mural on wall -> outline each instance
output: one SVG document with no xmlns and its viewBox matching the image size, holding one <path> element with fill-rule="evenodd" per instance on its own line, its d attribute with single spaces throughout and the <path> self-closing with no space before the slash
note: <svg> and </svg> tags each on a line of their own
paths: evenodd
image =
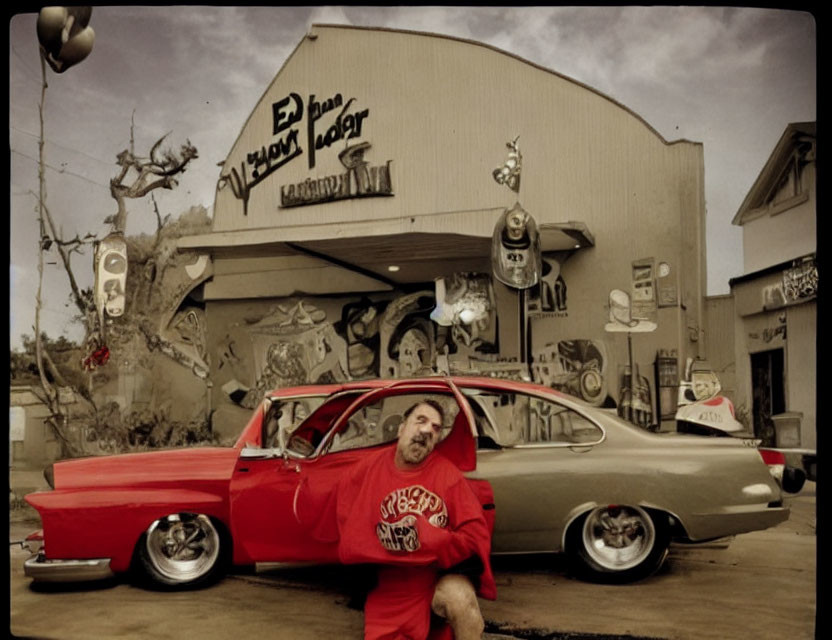
<svg viewBox="0 0 832 640">
<path fill-rule="evenodd" d="M 186 345 L 191 348 L 204 363 L 209 363 L 209 357 L 206 342 L 205 311 L 196 307 L 186 307 L 178 312 L 169 324 L 170 335 L 180 347 Z"/>
<path fill-rule="evenodd" d="M 817 295 L 818 291 L 818 282 L 819 278 L 817 266 L 814 257 L 810 257 L 794 261 L 791 268 L 783 272 L 783 292 L 786 300 L 793 302 L 808 298 Z"/>
<path fill-rule="evenodd" d="M 576 339 L 549 343 L 533 354 L 532 376 L 534 381 L 580 398 L 595 406 L 601 406 L 607 399 L 607 363 L 606 350 L 604 342 L 584 339 Z"/>
<path fill-rule="evenodd" d="M 435 325 L 430 321 L 429 315 L 435 304 L 434 294 L 430 291 L 423 291 L 402 296 L 392 301 L 387 308 L 380 322 L 380 375 L 385 378 L 406 377 L 429 374 L 433 371 L 436 355 Z"/>
<path fill-rule="evenodd" d="M 334 325 L 337 333 L 346 339 L 347 346 L 347 359 L 348 375 L 353 378 L 377 376 L 379 372 L 379 361 L 380 331 L 381 317 L 389 302 L 388 300 L 378 301 L 372 301 L 364 296 L 360 301 L 347 303 L 342 309 L 341 320 Z"/>
<path fill-rule="evenodd" d="M 464 361 L 497 351 L 495 313 L 490 280 L 485 274 L 458 273 L 443 281 L 439 298 L 433 291 L 419 291 L 395 297 L 352 297 L 341 300 L 297 298 L 287 299 L 272 307 L 265 313 L 231 326 L 219 346 L 217 365 L 223 379 L 222 389 L 236 403 L 252 409 L 271 389 L 313 383 L 319 384 L 374 377 L 397 378 L 432 374 L 440 370 L 448 372 L 448 357 Z M 195 320 L 185 315 L 181 320 L 183 329 Z M 430 319 L 433 312 L 443 324 Z M 249 386 L 239 380 L 251 380 Z"/>
<path fill-rule="evenodd" d="M 485 274 L 466 272 L 456 272 L 449 279 L 439 278 L 435 281 L 436 292 L 435 299 L 435 308 L 430 315 L 431 319 L 441 326 L 450 328 L 450 336 L 454 344 L 451 348 L 467 347 L 473 350 L 490 352 L 495 339 L 493 318 L 495 306 L 494 296 L 489 277 Z"/>
<path fill-rule="evenodd" d="M 219 177 L 218 190 L 230 187 L 234 195 L 243 202 L 243 213 L 246 215 L 251 190 L 273 173 L 304 153 L 302 144 L 301 123 L 306 117 L 306 138 L 304 143 L 308 158 L 309 169 L 314 169 L 316 162 L 316 152 L 330 147 L 334 144 L 361 136 L 363 122 L 369 116 L 369 109 L 360 110 L 353 106 L 357 98 L 351 98 L 345 102 L 340 92 L 320 101 L 311 93 L 306 101 L 297 93 L 291 92 L 287 96 L 272 104 L 272 139 L 246 154 L 246 160 L 240 163 L 240 167 L 230 167 Z"/>
<path fill-rule="evenodd" d="M 249 327 L 249 334 L 253 345 L 256 388 L 264 393 L 274 388 L 309 383 L 326 383 L 346 380 L 349 369 L 347 361 L 347 343 L 335 330 L 332 322 L 326 322 L 326 312 L 307 301 L 300 300 L 287 304 L 278 304 L 266 317 Z"/>
<path fill-rule="evenodd" d="M 542 257 L 542 274 L 539 287 L 534 289 L 528 303 L 529 314 L 539 317 L 567 317 L 567 285 L 561 273 L 561 264 L 553 258 Z"/>
</svg>

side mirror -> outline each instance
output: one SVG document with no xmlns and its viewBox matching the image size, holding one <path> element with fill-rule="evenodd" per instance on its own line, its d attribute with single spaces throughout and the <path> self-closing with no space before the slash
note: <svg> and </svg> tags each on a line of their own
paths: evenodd
<svg viewBox="0 0 832 640">
<path fill-rule="evenodd" d="M 259 447 L 246 445 L 241 451 L 240 456 L 241 459 L 247 459 L 251 460 L 260 459 L 267 459 L 276 457 L 281 454 L 279 452 L 273 449 L 264 449 Z"/>
</svg>

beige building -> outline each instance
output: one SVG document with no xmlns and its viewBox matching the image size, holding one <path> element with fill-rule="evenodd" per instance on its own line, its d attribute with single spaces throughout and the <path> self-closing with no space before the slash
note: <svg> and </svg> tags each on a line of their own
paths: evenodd
<svg viewBox="0 0 832 640">
<path fill-rule="evenodd" d="M 26 385 L 12 385 L 10 389 L 9 428 L 9 467 L 16 469 L 40 469 L 60 458 L 61 448 L 52 429 L 48 425 L 46 421 L 51 414 L 47 406 L 38 398 L 33 387 Z M 59 390 L 61 403 L 71 415 L 75 414 L 78 407 L 74 394 L 68 387 Z M 80 444 L 80 432 L 77 428 L 69 430 L 73 437 L 77 437 Z"/>
<path fill-rule="evenodd" d="M 588 86 L 487 45 L 433 34 L 318 24 L 308 31 L 255 106 L 224 162 L 218 184 L 211 233 L 181 239 L 180 249 L 209 262 L 176 312 L 203 311 L 215 423 L 220 431 L 237 429 L 260 394 L 270 387 L 381 376 L 391 377 L 440 372 L 529 377 L 604 406 L 630 405 L 639 424 L 670 428 L 676 390 L 661 392 L 655 366 L 658 350 L 671 354 L 671 365 L 660 382 L 670 385 L 688 357 L 704 357 L 705 235 L 703 147 L 699 142 L 665 140 L 636 113 Z M 535 222 L 542 254 L 541 284 L 529 289 L 512 288 L 493 276 L 491 257 L 494 229 L 513 206 L 529 213 Z M 515 140 L 523 160 L 517 191 L 495 180 Z M 637 401 L 629 402 L 628 328 L 654 329 L 630 335 L 639 376 Z"/>
<path fill-rule="evenodd" d="M 750 415 L 755 434 L 770 444 L 791 448 L 816 449 L 817 300 L 818 290 L 816 211 L 816 123 L 789 123 L 733 220 L 743 231 L 745 274 L 730 281 L 735 307 L 735 339 L 737 401 Z M 775 424 L 783 425 L 782 433 L 776 434 Z"/>
</svg>

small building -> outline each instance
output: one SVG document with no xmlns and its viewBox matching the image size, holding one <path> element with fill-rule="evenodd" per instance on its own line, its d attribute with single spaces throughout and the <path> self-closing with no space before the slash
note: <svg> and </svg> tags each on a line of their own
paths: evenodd
<svg viewBox="0 0 832 640">
<path fill-rule="evenodd" d="M 703 146 L 686 140 L 667 141 L 640 116 L 608 96 L 563 75 L 481 43 L 427 33 L 347 26 L 314 25 L 299 43 L 255 106 L 223 163 L 216 194 L 211 232 L 181 239 L 178 248 L 208 262 L 175 313 L 197 310 L 202 315 L 215 425 L 230 434 L 268 388 L 305 383 L 449 372 L 532 378 L 598 405 L 638 408 L 639 424 L 672 430 L 678 372 L 688 357 L 704 357 L 705 225 Z M 540 284 L 524 289 L 509 286 L 494 276 L 491 257 L 496 227 L 512 209 L 532 215 L 542 255 Z M 659 392 L 656 361 L 660 350 L 666 357 Z M 637 325 L 651 330 L 627 335 Z"/>
<path fill-rule="evenodd" d="M 730 280 L 735 309 L 736 396 L 739 407 L 750 414 L 755 435 L 770 445 L 814 450 L 816 445 L 817 303 L 818 288 L 816 208 L 816 122 L 801 122 L 788 125 L 734 217 L 733 223 L 742 227 L 745 274 Z"/>
<path fill-rule="evenodd" d="M 46 421 L 51 415 L 48 407 L 37 396 L 32 385 L 12 385 L 10 389 L 9 426 L 9 469 L 40 469 L 61 458 L 61 446 L 54 433 Z M 59 389 L 61 403 L 71 415 L 77 411 L 78 405 L 73 392 L 68 388 Z M 80 429 L 72 429 L 73 436 L 77 436 L 80 443 Z"/>
</svg>

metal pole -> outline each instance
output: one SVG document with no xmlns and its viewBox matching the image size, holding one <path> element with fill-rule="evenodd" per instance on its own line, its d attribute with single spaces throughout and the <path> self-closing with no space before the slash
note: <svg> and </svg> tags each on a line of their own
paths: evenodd
<svg viewBox="0 0 832 640">
<path fill-rule="evenodd" d="M 630 371 L 630 420 L 632 423 L 635 419 L 635 406 L 636 384 L 636 380 L 635 365 L 633 357 L 632 338 L 631 338 L 633 332 L 627 331 L 628 343 L 628 352 Z"/>
</svg>

